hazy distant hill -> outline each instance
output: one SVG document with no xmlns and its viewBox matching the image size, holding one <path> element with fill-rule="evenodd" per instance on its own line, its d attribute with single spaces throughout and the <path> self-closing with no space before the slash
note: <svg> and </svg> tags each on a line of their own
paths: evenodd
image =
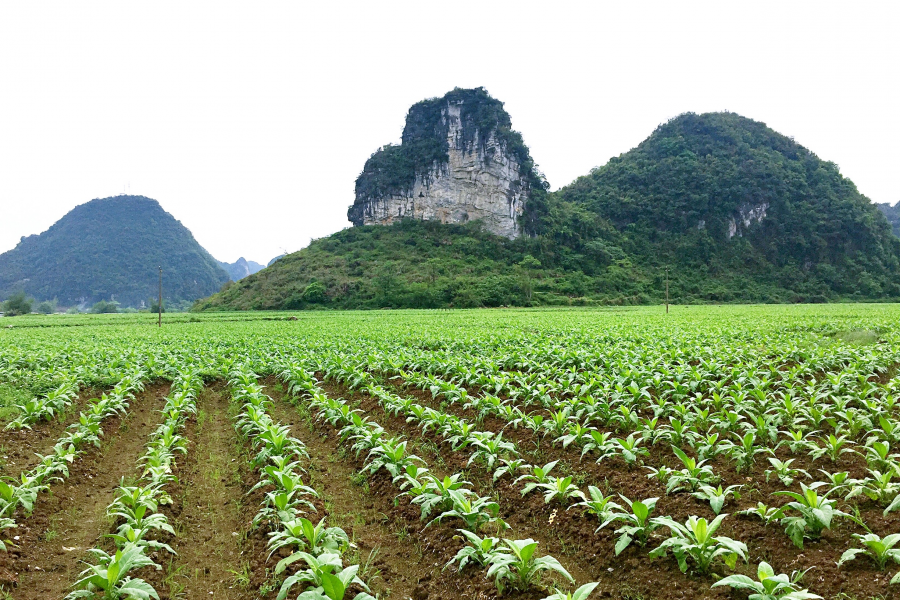
<svg viewBox="0 0 900 600">
<path fill-rule="evenodd" d="M 431 221 L 402 220 L 395 224 L 355 227 L 318 240 L 196 305 L 196 309 L 265 309 L 319 307 L 423 307 L 525 305 L 537 303 L 626 303 L 660 301 L 664 296 L 666 267 L 669 271 L 671 297 L 680 302 L 816 302 L 841 299 L 900 299 L 900 243 L 883 214 L 832 164 L 762 123 L 731 113 L 687 114 L 659 126 L 646 141 L 565 187 L 526 207 L 531 235 L 512 240 L 490 234 L 474 220 L 464 225 L 445 225 Z"/>
<path fill-rule="evenodd" d="M 244 257 L 240 257 L 236 262 L 230 263 L 218 261 L 218 263 L 228 274 L 232 281 L 236 281 L 259 271 L 266 266 L 252 261 L 247 261 Z"/>
<path fill-rule="evenodd" d="M 900 201 L 892 206 L 887 203 L 875 204 L 878 208 L 885 216 L 892 226 L 894 234 L 900 237 Z"/>
<path fill-rule="evenodd" d="M 161 207 L 157 201 L 141 196 L 117 196 L 92 201 L 76 207 L 43 233 L 24 237 L 14 249 L 0 255 L 0 299 L 20 289 L 40 300 L 56 299 L 64 306 L 114 299 L 125 306 L 137 306 L 157 295 L 158 267 L 163 268 L 163 291 L 166 302 L 192 301 L 217 291 L 228 279 L 228 275 L 196 241 L 189 230 Z"/>
</svg>

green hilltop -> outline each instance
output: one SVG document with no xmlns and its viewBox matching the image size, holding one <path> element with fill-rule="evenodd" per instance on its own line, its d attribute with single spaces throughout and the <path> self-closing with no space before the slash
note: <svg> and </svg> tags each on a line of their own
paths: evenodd
<svg viewBox="0 0 900 600">
<path fill-rule="evenodd" d="M 136 307 L 156 297 L 158 284 L 158 266 L 163 268 L 164 301 L 172 305 L 193 301 L 219 290 L 229 277 L 219 265 L 196 241 L 188 229 L 162 208 L 157 201 L 146 197 L 122 195 L 103 199 L 96 199 L 76 207 L 43 233 L 22 238 L 16 247 L 0 256 L 0 299 L 21 290 L 39 300 L 57 300 L 62 306 L 89 305 L 99 301 L 114 300 L 124 306 Z"/>
<path fill-rule="evenodd" d="M 883 214 L 834 165 L 761 123 L 732 113 L 685 114 L 662 125 L 638 146 L 554 193 L 546 194 L 529 213 L 529 235 L 510 241 L 484 232 L 477 222 L 457 226 L 420 221 L 350 228 L 324 238 L 194 305 L 196 310 L 287 309 L 301 308 L 456 307 L 547 304 L 644 303 L 663 299 L 667 267 L 672 298 L 679 302 L 812 302 L 816 301 L 900 299 L 900 242 Z"/>
</svg>

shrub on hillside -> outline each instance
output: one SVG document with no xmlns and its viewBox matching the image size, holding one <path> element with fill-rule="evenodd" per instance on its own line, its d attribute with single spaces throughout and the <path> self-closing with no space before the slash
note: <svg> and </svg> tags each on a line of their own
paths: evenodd
<svg viewBox="0 0 900 600">
<path fill-rule="evenodd" d="M 3 312 L 5 316 L 15 316 L 27 314 L 31 313 L 32 304 L 32 300 L 26 297 L 25 292 L 17 292 L 8 298 L 2 305 Z"/>
</svg>

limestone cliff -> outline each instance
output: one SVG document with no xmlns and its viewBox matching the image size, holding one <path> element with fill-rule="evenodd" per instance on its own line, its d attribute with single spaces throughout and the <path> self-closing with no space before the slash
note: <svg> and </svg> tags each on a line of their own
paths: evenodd
<svg viewBox="0 0 900 600">
<path fill-rule="evenodd" d="M 348 219 L 355 225 L 387 224 L 405 218 L 453 223 L 481 220 L 488 231 L 509 238 L 519 237 L 523 230 L 523 217 L 533 196 L 545 192 L 546 184 L 537 172 L 520 135 L 511 129 L 510 119 L 501 102 L 489 96 L 482 87 L 472 90 L 456 89 L 441 98 L 423 101 L 413 106 L 408 114 L 400 145 L 380 148 L 367 162 L 356 182 L 356 198 L 348 213 Z"/>
</svg>

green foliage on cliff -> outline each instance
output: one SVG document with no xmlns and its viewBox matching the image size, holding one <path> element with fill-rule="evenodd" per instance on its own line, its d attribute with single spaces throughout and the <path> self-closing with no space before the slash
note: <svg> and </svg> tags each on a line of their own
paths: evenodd
<svg viewBox="0 0 900 600">
<path fill-rule="evenodd" d="M 409 221 L 389 226 L 354 227 L 318 241 L 194 306 L 198 309 L 252 309 L 488 306 L 544 304 L 645 303 L 664 299 L 666 266 L 669 270 L 671 297 L 678 302 L 807 302 L 900 298 L 900 244 L 883 215 L 831 164 L 762 124 L 730 113 L 685 114 L 658 128 L 644 143 L 542 200 L 533 222 L 533 235 L 510 241 L 484 232 L 476 222 L 461 226 Z"/>
<path fill-rule="evenodd" d="M 198 243 L 189 231 L 154 200 L 140 196 L 118 196 L 113 198 L 97 199 L 76 207 L 42 234 L 26 237 L 12 250 L 0 255 L 0 299 L 21 290 L 40 300 L 57 299 L 61 306 L 80 304 L 89 306 L 101 301 L 115 301 L 124 306 L 139 306 L 141 302 L 156 296 L 159 265 L 163 268 L 164 297 L 170 302 L 192 301 L 217 291 L 229 277 Z"/>
<path fill-rule="evenodd" d="M 357 224 L 362 224 L 359 203 L 367 199 L 407 194 L 419 175 L 424 175 L 436 165 L 446 164 L 449 160 L 449 121 L 445 115 L 448 105 L 459 105 L 461 133 L 457 141 L 458 149 L 472 151 L 477 143 L 482 153 L 489 159 L 492 149 L 486 145 L 492 133 L 509 155 L 513 156 L 520 166 L 520 172 L 534 196 L 540 197 L 531 204 L 535 209 L 544 205 L 544 196 L 547 184 L 537 169 L 520 134 L 511 128 L 511 120 L 501 101 L 492 98 L 483 87 L 472 89 L 455 89 L 442 97 L 424 100 L 412 106 L 407 116 L 400 145 L 386 145 L 374 153 L 367 161 L 356 182 L 356 202 L 348 213 L 348 219 Z M 524 225 L 529 232 L 536 213 L 527 213 Z"/>
</svg>

